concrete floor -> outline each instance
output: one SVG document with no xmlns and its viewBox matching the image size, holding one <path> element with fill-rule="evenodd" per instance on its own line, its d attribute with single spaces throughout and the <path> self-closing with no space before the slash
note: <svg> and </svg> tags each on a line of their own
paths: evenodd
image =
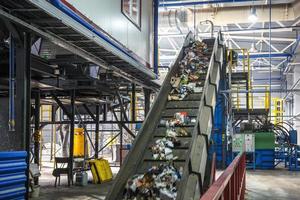
<svg viewBox="0 0 300 200">
<path fill-rule="evenodd" d="M 52 175 L 53 168 L 50 166 L 44 166 L 42 172 L 42 176 L 40 177 L 39 184 L 41 185 L 39 198 L 33 198 L 31 199 L 48 200 L 72 200 L 76 199 L 81 200 L 101 200 L 105 199 L 105 196 L 108 192 L 113 182 L 109 182 L 101 184 L 92 184 L 92 176 L 90 172 L 88 173 L 90 185 L 83 187 L 74 185 L 70 187 L 67 186 L 67 177 L 62 175 L 61 180 L 61 185 L 54 188 L 55 179 Z M 112 168 L 113 173 L 116 174 L 118 169 Z"/>
<path fill-rule="evenodd" d="M 246 200 L 265 200 L 269 199 L 276 200 L 284 200 L 282 199 L 293 200 L 300 199 L 300 172 L 292 172 L 285 170 L 278 169 L 274 170 L 257 170 L 253 171 L 251 170 L 247 171 L 246 184 Z M 54 178 L 49 174 L 45 174 L 41 179 L 41 186 L 40 197 L 37 199 L 46 200 L 72 200 L 76 199 L 81 200 L 88 200 L 97 199 L 101 200 L 105 198 L 105 196 L 112 184 L 112 182 L 102 184 L 98 185 L 90 184 L 88 186 L 84 187 L 75 186 L 69 187 L 66 186 L 66 178 L 62 178 L 62 186 L 56 188 L 52 185 L 54 185 Z"/>
<path fill-rule="evenodd" d="M 277 169 L 275 170 L 263 170 L 247 171 L 246 182 L 246 200 L 266 200 L 270 199 L 275 200 L 300 200 L 300 172 L 294 172 L 288 171 L 284 169 Z"/>
</svg>

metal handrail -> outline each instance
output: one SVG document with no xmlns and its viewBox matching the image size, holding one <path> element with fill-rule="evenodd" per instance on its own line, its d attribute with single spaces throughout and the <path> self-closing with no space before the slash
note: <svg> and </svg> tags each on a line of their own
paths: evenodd
<svg viewBox="0 0 300 200">
<path fill-rule="evenodd" d="M 201 200 L 208 200 L 229 199 L 237 199 L 243 200 L 244 198 L 245 193 L 246 173 L 246 154 L 244 153 L 240 153 L 227 168 L 222 174 L 211 186 L 206 192 L 200 199 Z"/>
</svg>

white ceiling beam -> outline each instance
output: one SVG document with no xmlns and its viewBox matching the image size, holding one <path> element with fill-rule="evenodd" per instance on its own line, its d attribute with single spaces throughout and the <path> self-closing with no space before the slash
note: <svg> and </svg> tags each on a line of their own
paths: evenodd
<svg viewBox="0 0 300 200">
<path fill-rule="evenodd" d="M 296 40 L 295 40 L 287 46 L 281 51 L 284 52 L 298 41 Z"/>
<path fill-rule="evenodd" d="M 268 41 L 264 39 L 263 41 L 275 51 L 277 52 L 281 52 L 275 47 L 273 47 L 275 46 L 269 43 L 271 42 L 268 42 Z"/>
</svg>

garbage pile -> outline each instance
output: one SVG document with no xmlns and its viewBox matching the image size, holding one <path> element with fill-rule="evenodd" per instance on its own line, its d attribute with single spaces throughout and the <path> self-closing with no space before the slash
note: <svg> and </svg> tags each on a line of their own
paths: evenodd
<svg viewBox="0 0 300 200">
<path fill-rule="evenodd" d="M 171 92 L 168 97 L 168 100 L 183 100 L 188 94 L 201 92 L 202 91 L 200 78 L 201 74 L 206 72 L 205 71 L 208 69 L 210 56 L 206 56 L 208 52 L 208 49 L 206 44 L 200 41 L 196 41 L 189 47 L 185 49 L 185 55 L 184 59 L 180 61 L 179 66 L 179 73 L 172 77 L 170 83 L 172 87 Z"/>
<path fill-rule="evenodd" d="M 156 200 L 161 199 L 168 200 L 172 200 L 176 199 L 177 193 L 176 184 L 181 178 L 183 171 L 182 167 L 178 170 L 170 163 L 164 164 L 157 167 L 153 167 L 148 170 L 145 174 L 136 175 L 131 178 L 127 182 L 125 189 L 124 200 Z"/>
<path fill-rule="evenodd" d="M 183 168 L 177 169 L 173 166 L 173 161 L 179 158 L 172 151 L 177 147 L 181 147 L 182 143 L 178 138 L 189 134 L 183 126 L 191 123 L 195 123 L 197 119 L 189 117 L 187 112 L 178 112 L 170 119 L 162 119 L 159 124 L 166 127 L 165 136 L 155 141 L 150 148 L 154 160 L 161 160 L 165 161 L 165 164 L 154 166 L 145 173 L 135 175 L 128 180 L 124 192 L 124 200 L 175 200 L 177 196 L 177 191 L 176 184 L 182 178 Z M 180 63 L 179 73 L 172 77 L 171 80 L 172 89 L 168 97 L 168 100 L 183 100 L 188 94 L 201 92 L 201 86 L 200 76 L 207 70 L 209 62 L 209 57 L 205 55 L 208 50 L 206 44 L 201 42 L 194 42 L 191 46 L 186 48 L 184 58 Z"/>
</svg>

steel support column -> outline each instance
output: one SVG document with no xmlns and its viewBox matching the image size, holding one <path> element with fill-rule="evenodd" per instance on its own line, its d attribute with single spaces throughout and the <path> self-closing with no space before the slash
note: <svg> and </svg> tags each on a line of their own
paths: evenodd
<svg viewBox="0 0 300 200">
<path fill-rule="evenodd" d="M 150 109 L 150 99 L 151 91 L 149 89 L 145 88 L 144 89 L 144 101 L 145 101 L 144 105 L 145 103 L 144 107 L 145 119 Z"/>
<path fill-rule="evenodd" d="M 153 40 L 154 44 L 154 73 L 155 73 L 157 77 L 158 75 L 158 67 L 159 63 L 158 54 L 158 29 L 159 19 L 158 21 L 159 14 L 159 10 L 158 12 L 159 6 L 159 0 L 154 0 L 154 6 L 153 4 L 154 8 L 154 42 Z"/>
<path fill-rule="evenodd" d="M 71 100 L 71 110 L 70 117 L 71 122 L 70 127 L 70 141 L 69 158 L 69 174 L 71 178 L 71 182 L 73 183 L 73 168 L 74 150 L 73 152 L 74 146 L 74 137 L 75 119 L 75 90 L 72 90 L 70 94 Z M 68 185 L 70 185 L 70 182 L 68 182 Z"/>
<path fill-rule="evenodd" d="M 134 84 L 132 84 L 132 89 L 131 104 L 131 109 L 132 107 L 131 112 L 131 120 L 134 121 L 136 120 L 136 85 Z"/>
<path fill-rule="evenodd" d="M 123 128 L 121 125 L 120 130 L 120 143 L 119 152 L 120 162 L 120 166 L 122 166 L 123 161 L 122 156 L 123 158 L 123 152 L 122 154 L 123 148 Z M 120 113 L 120 121 L 122 121 L 123 120 L 122 113 Z"/>
<path fill-rule="evenodd" d="M 16 130 L 15 135 L 16 133 L 16 138 L 15 142 L 20 141 L 16 144 L 17 150 L 26 150 L 27 154 L 26 163 L 27 161 L 27 169 L 26 173 L 27 177 L 26 190 L 26 199 L 28 199 L 29 172 L 30 152 L 30 140 L 31 130 L 30 128 L 31 124 L 30 120 L 31 116 L 31 87 L 30 83 L 31 79 L 30 61 L 31 49 L 31 34 L 23 32 L 23 44 L 17 44 L 16 53 Z"/>
<path fill-rule="evenodd" d="M 96 105 L 96 117 L 95 121 L 96 119 L 95 135 L 95 157 L 97 160 L 99 153 L 99 123 L 100 109 L 100 105 Z"/>
<path fill-rule="evenodd" d="M 41 137 L 40 132 L 40 92 L 39 90 L 35 92 L 35 101 L 34 118 L 34 163 L 38 165 L 40 164 L 40 141 Z M 35 179 L 35 184 L 38 184 L 38 178 Z"/>
<path fill-rule="evenodd" d="M 103 122 L 107 121 L 107 106 L 108 108 L 107 104 L 103 104 L 102 111 L 103 109 Z"/>
<path fill-rule="evenodd" d="M 51 140 L 51 151 L 50 160 L 52 161 L 55 156 L 56 146 L 55 148 L 56 144 L 56 127 L 53 123 L 52 125 L 52 129 Z M 51 122 L 55 123 L 56 119 L 56 112 L 58 107 L 56 105 L 52 105 L 51 116 Z"/>
</svg>

